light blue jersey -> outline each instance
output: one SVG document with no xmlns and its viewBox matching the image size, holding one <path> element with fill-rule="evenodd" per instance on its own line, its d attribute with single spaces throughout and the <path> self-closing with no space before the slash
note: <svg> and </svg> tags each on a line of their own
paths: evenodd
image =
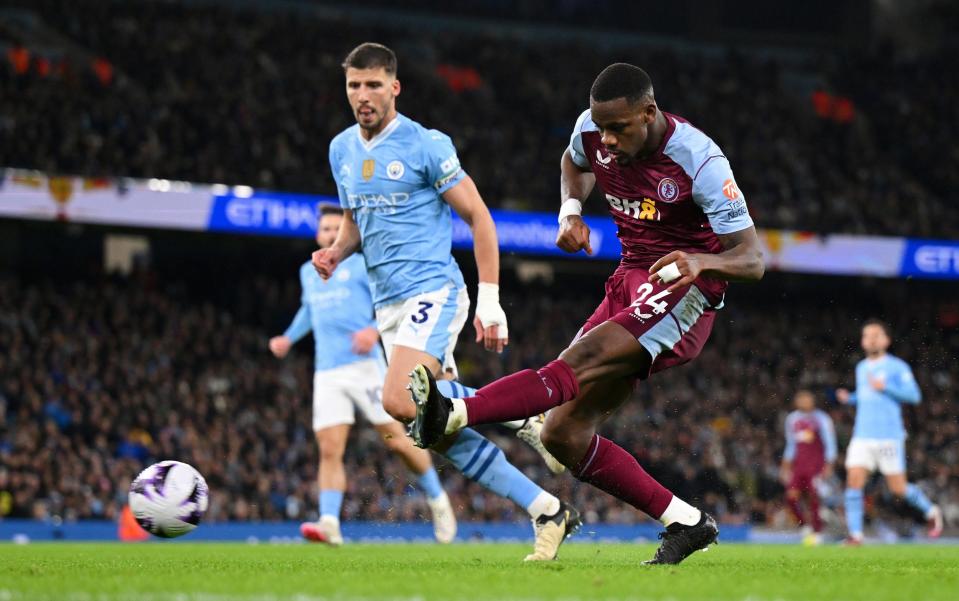
<svg viewBox="0 0 959 601">
<path fill-rule="evenodd" d="M 329 159 L 342 208 L 351 210 L 360 232 L 374 306 L 378 308 L 405 300 L 422 293 L 438 290 L 449 284 L 461 289 L 465 284 L 459 267 L 451 254 L 452 222 L 451 208 L 440 196 L 466 177 L 449 136 L 399 115 L 371 140 L 362 139 L 360 125 L 355 125 L 338 134 L 330 144 Z"/>
<path fill-rule="evenodd" d="M 363 360 L 374 359 L 384 362 L 383 350 L 377 343 L 368 355 L 358 355 L 352 351 L 352 335 L 362 329 L 375 326 L 372 303 L 365 266 L 361 255 L 353 255 L 339 265 L 331 278 L 323 282 L 310 261 L 300 267 L 300 279 L 302 290 L 301 307 L 284 334 L 295 343 L 312 331 L 315 342 L 315 371 L 322 371 Z"/>
<path fill-rule="evenodd" d="M 856 366 L 856 390 L 852 394 L 849 402 L 857 407 L 853 436 L 857 438 L 876 439 L 891 439 L 904 440 L 906 436 L 901 413 L 901 403 L 919 404 L 921 393 L 910 367 L 903 360 L 888 354 L 877 359 L 864 359 Z M 876 391 L 870 381 L 875 379 L 883 380 L 885 386 L 883 391 Z"/>
</svg>

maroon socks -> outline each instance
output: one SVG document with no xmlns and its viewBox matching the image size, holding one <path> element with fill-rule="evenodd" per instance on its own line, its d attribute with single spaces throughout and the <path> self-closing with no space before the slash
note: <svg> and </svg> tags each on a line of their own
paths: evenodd
<svg viewBox="0 0 959 601">
<path fill-rule="evenodd" d="M 468 425 L 494 423 L 522 419 L 538 415 L 574 398 L 578 393 L 579 387 L 572 369 L 562 360 L 557 359 L 537 371 L 527 369 L 499 379 L 479 389 L 474 397 L 464 399 L 468 416 Z"/>
</svg>

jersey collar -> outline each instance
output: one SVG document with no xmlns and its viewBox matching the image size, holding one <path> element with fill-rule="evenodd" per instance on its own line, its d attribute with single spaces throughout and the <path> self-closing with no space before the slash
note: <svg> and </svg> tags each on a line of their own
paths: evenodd
<svg viewBox="0 0 959 601">
<path fill-rule="evenodd" d="M 398 112 L 396 116 L 384 129 L 369 140 L 364 139 L 362 135 L 362 129 L 357 125 L 357 137 L 364 149 L 369 152 L 388 138 L 393 131 L 395 131 L 400 124 L 402 117 Z"/>
</svg>

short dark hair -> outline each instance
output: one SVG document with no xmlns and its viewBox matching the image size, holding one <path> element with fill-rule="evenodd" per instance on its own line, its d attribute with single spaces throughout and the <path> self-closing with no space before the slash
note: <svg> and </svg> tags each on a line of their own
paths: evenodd
<svg viewBox="0 0 959 601">
<path fill-rule="evenodd" d="M 653 97 L 653 87 L 650 77 L 642 68 L 626 63 L 614 63 L 605 68 L 595 79 L 590 90 L 590 96 L 594 101 L 601 102 L 624 98 L 631 104 L 647 96 Z"/>
<path fill-rule="evenodd" d="M 318 219 L 324 216 L 329 215 L 343 215 L 343 209 L 340 207 L 333 204 L 323 203 L 319 205 Z"/>
<path fill-rule="evenodd" d="M 394 75 L 397 73 L 397 59 L 395 53 L 389 48 L 381 44 L 370 42 L 366 42 L 356 47 L 347 55 L 342 64 L 344 71 L 349 68 L 363 69 L 384 68 L 387 74 Z"/>
<path fill-rule="evenodd" d="M 879 326 L 889 338 L 892 336 L 892 331 L 889 325 L 884 321 L 880 319 L 876 318 L 871 318 L 866 320 L 863 324 L 863 328 L 870 326 Z"/>
</svg>

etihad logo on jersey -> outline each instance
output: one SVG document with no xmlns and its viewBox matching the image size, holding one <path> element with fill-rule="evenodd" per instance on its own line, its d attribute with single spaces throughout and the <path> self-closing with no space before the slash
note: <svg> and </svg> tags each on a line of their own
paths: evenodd
<svg viewBox="0 0 959 601">
<path fill-rule="evenodd" d="M 307 298 L 312 307 L 326 307 L 349 299 L 351 293 L 349 289 L 344 287 L 340 287 L 331 290 L 315 291 L 308 294 Z"/>
<path fill-rule="evenodd" d="M 639 220 L 646 220 L 661 221 L 661 215 L 659 211 L 656 207 L 656 203 L 653 199 L 645 198 L 638 200 L 621 199 L 606 193 L 606 198 L 611 208 Z"/>
<path fill-rule="evenodd" d="M 600 149 L 596 149 L 596 159 L 598 163 L 608 169 L 608 164 L 612 161 L 612 156 L 608 155 L 604 158 Z"/>
<path fill-rule="evenodd" d="M 397 205 L 405 203 L 409 198 L 409 194 L 402 192 L 395 192 L 388 195 L 382 194 L 355 194 L 351 193 L 347 195 L 347 204 L 351 210 L 362 212 L 366 212 L 370 211 L 387 214 L 395 214 Z"/>
</svg>

